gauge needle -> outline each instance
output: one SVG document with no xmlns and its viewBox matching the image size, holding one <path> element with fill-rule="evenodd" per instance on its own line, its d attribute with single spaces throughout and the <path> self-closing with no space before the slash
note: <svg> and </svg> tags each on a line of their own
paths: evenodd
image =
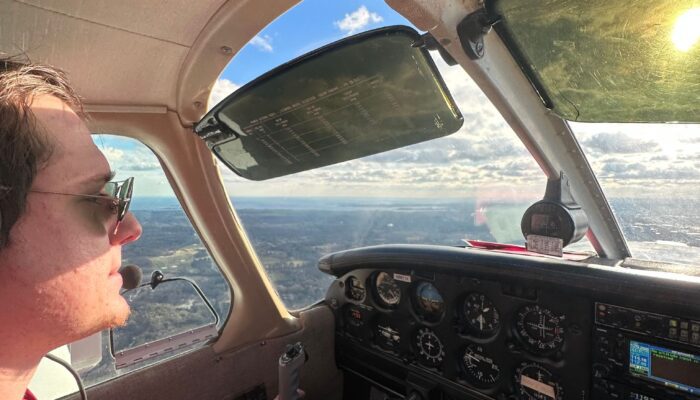
<svg viewBox="0 0 700 400">
<path fill-rule="evenodd" d="M 479 323 L 479 329 L 482 330 L 483 330 L 483 327 L 485 320 L 482 313 L 481 313 L 477 319 L 477 320 Z"/>
<path fill-rule="evenodd" d="M 478 362 L 480 360 L 475 356 L 471 354 L 467 353 L 465 354 L 465 358 L 468 358 L 474 361 Z"/>
<path fill-rule="evenodd" d="M 536 324 L 531 322 L 532 323 L 528 323 L 529 327 L 535 328 L 540 331 L 540 336 L 545 337 L 546 334 L 550 331 L 554 330 L 554 328 L 545 326 L 541 321 L 540 324 Z"/>
</svg>

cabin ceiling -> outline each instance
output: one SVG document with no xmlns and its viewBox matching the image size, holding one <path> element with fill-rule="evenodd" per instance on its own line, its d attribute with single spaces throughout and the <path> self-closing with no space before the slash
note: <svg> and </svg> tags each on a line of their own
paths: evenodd
<svg viewBox="0 0 700 400">
<path fill-rule="evenodd" d="M 160 0 L 156 1 L 128 0 L 0 0 L 0 50 L 7 55 L 24 55 L 33 61 L 51 64 L 67 71 L 73 84 L 89 105 L 132 106 L 164 106 L 171 110 L 178 110 L 178 97 L 184 84 L 198 96 L 208 91 L 223 67 L 235 52 L 280 12 L 279 7 L 270 7 L 269 1 L 233 0 L 199 0 L 195 2 L 184 0 Z M 200 73 L 191 70 L 192 65 L 202 65 L 196 57 L 212 56 L 213 51 L 202 52 L 210 33 L 221 28 L 221 20 L 227 23 L 238 21 L 231 53 L 222 61 L 220 53 L 215 68 L 204 68 Z M 294 1 L 281 1 L 288 8 Z M 251 9 L 257 19 L 250 21 Z M 192 79 L 199 81 L 193 88 Z"/>
</svg>

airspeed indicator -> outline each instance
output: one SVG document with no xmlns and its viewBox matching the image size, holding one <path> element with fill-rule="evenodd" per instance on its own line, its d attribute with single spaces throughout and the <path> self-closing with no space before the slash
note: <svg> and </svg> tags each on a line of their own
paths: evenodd
<svg viewBox="0 0 700 400">
<path fill-rule="evenodd" d="M 394 278 L 388 272 L 380 272 L 376 277 L 376 292 L 382 306 L 392 308 L 398 305 L 401 299 L 401 290 Z"/>
</svg>

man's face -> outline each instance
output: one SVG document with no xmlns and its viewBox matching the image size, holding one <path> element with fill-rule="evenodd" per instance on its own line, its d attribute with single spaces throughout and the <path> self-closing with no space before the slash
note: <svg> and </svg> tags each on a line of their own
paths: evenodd
<svg viewBox="0 0 700 400">
<path fill-rule="evenodd" d="M 31 332 L 43 332 L 58 345 L 73 341 L 108 327 L 123 324 L 128 316 L 130 309 L 119 292 L 122 282 L 118 270 L 121 264 L 121 246 L 139 238 L 142 228 L 132 214 L 127 214 L 115 235 L 116 215 L 101 203 L 84 197 L 29 192 L 26 210 L 11 231 L 9 245 L 0 252 L 0 305 L 9 315 L 1 315 L 5 319 L 31 328 Z M 57 98 L 50 96 L 41 96 L 34 99 L 31 108 L 40 127 L 44 129 L 56 147 L 45 167 L 38 171 L 32 190 L 77 194 L 100 195 L 110 172 L 109 164 L 93 142 L 86 126 L 72 110 Z"/>
</svg>

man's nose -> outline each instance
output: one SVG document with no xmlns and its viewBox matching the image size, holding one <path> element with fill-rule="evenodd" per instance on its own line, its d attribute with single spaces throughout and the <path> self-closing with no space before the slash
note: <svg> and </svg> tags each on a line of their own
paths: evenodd
<svg viewBox="0 0 700 400">
<path fill-rule="evenodd" d="M 118 228 L 117 233 L 113 236 L 111 241 L 113 245 L 123 245 L 127 244 L 136 240 L 141 236 L 142 232 L 142 227 L 135 216 L 131 212 L 127 212 L 124 218 L 121 222 Z"/>
</svg>

